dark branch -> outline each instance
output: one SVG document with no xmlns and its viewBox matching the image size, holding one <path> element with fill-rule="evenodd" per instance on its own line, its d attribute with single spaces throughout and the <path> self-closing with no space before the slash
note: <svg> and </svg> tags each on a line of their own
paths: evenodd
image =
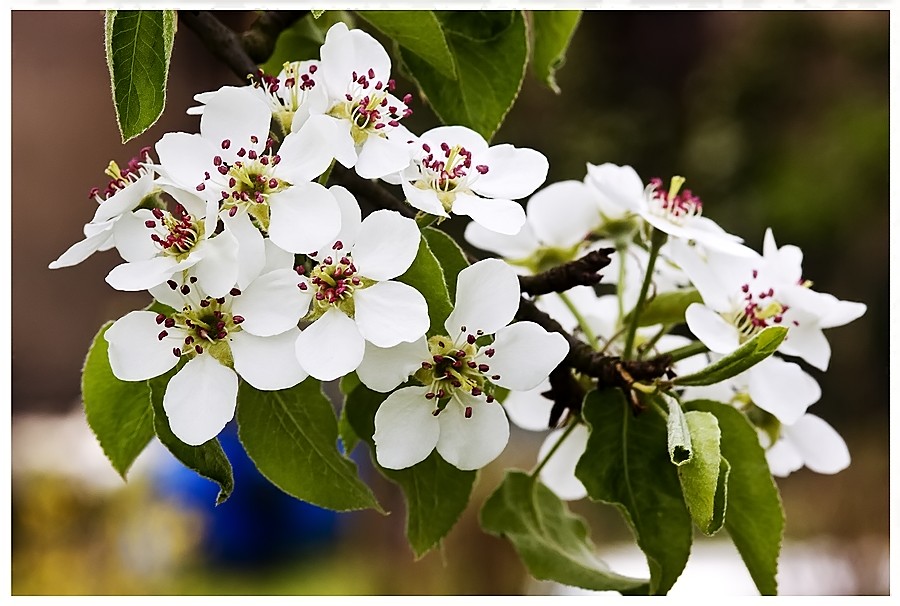
<svg viewBox="0 0 900 606">
<path fill-rule="evenodd" d="M 240 36 L 244 48 L 249 57 L 257 64 L 263 63 L 269 59 L 273 53 L 278 35 L 297 21 L 311 12 L 307 11 L 262 11 L 251 27 Z"/>
<path fill-rule="evenodd" d="M 559 365 L 549 374 L 550 390 L 541 394 L 554 402 L 550 414 L 548 428 L 556 428 L 564 411 L 569 410 L 576 414 L 580 413 L 585 392 L 582 386 L 575 378 L 567 366 Z"/>
<path fill-rule="evenodd" d="M 331 175 L 331 181 L 344 187 L 356 197 L 367 201 L 376 208 L 383 208 L 396 211 L 409 218 L 413 218 L 416 214 L 415 210 L 404 202 L 396 197 L 383 187 L 370 180 L 359 177 L 356 173 L 335 163 Z"/>
<path fill-rule="evenodd" d="M 257 74 L 258 66 L 245 50 L 238 35 L 228 27 L 223 24 L 211 13 L 207 11 L 191 11 L 181 10 L 179 14 L 179 21 L 194 31 L 210 52 L 227 65 L 242 82 L 246 83 L 248 75 Z"/>
<path fill-rule="evenodd" d="M 519 276 L 521 292 L 535 296 L 555 292 L 563 292 L 579 285 L 593 285 L 599 283 L 603 276 L 598 272 L 611 262 L 609 255 L 614 252 L 614 248 L 603 248 L 591 252 L 576 260 L 569 262 L 533 276 Z"/>
</svg>

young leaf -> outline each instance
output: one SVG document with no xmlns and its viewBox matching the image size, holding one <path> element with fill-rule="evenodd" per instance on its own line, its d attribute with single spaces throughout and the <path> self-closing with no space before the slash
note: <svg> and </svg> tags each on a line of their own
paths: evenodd
<svg viewBox="0 0 900 606">
<path fill-rule="evenodd" d="M 117 120 L 123 143 L 143 133 L 157 121 L 165 107 L 167 78 L 176 29 L 176 12 L 172 10 L 154 11 L 127 11 L 107 10 L 105 22 L 105 38 L 106 54 Z"/>
<path fill-rule="evenodd" d="M 219 485 L 219 491 L 216 501 L 217 506 L 226 501 L 232 493 L 234 486 L 232 467 L 217 439 L 213 439 L 199 446 L 191 446 L 184 443 L 172 433 L 163 406 L 163 400 L 167 383 L 176 372 L 174 369 L 147 382 L 150 388 L 153 408 L 153 421 L 156 434 L 162 444 L 180 461 L 187 467 Z"/>
<path fill-rule="evenodd" d="M 564 65 L 566 52 L 580 20 L 582 11 L 576 10 L 565 11 L 561 10 L 543 11 L 531 11 L 532 25 L 532 39 L 533 47 L 532 68 L 538 78 L 557 94 L 561 92 L 555 80 L 556 71 Z"/>
<path fill-rule="evenodd" d="M 685 408 L 712 413 L 716 416 L 721 432 L 721 454 L 731 464 L 727 484 L 727 513 L 724 524 L 761 594 L 766 595 L 777 595 L 776 574 L 784 527 L 784 514 L 777 486 L 773 480 L 755 429 L 744 414 L 729 405 L 705 400 L 686 402 Z"/>
<path fill-rule="evenodd" d="M 690 304 L 703 301 L 697 289 L 691 289 L 660 293 L 646 303 L 638 320 L 638 326 L 650 326 L 658 324 L 677 324 L 685 322 L 685 311 Z M 628 325 L 631 320 L 631 312 L 623 319 L 623 325 Z"/>
<path fill-rule="evenodd" d="M 473 129 L 489 140 L 497 130 L 518 96 L 523 80 L 528 58 L 528 42 L 525 21 L 521 11 L 492 11 L 487 20 L 467 15 L 465 11 L 450 11 L 437 14 L 445 33 L 446 40 L 456 65 L 457 79 L 451 80 L 421 57 L 401 47 L 401 56 L 403 62 L 437 116 L 446 124 L 460 124 Z M 508 18 L 510 24 L 504 25 L 501 21 Z"/>
<path fill-rule="evenodd" d="M 651 409 L 635 416 L 620 389 L 589 392 L 585 399 L 583 414 L 591 429 L 585 452 L 576 466 L 576 476 L 584 485 L 591 499 L 615 505 L 633 531 L 639 546 L 646 555 L 651 576 L 649 589 L 651 594 L 665 594 L 672 586 L 682 571 L 689 556 L 692 538 L 691 519 L 685 505 L 675 467 L 671 465 L 667 451 L 667 423 Z"/>
<path fill-rule="evenodd" d="M 337 451 L 338 425 L 332 405 L 322 393 L 319 382 L 311 377 L 292 388 L 278 391 L 259 391 L 243 381 L 239 389 L 237 414 L 239 438 L 249 456 L 263 475 L 282 490 L 299 499 L 334 510 L 352 510 L 366 508 L 381 509 L 370 489 L 358 477 L 355 464 Z"/>
<path fill-rule="evenodd" d="M 425 61 L 445 78 L 456 80 L 456 66 L 441 26 L 433 11 L 380 11 L 356 11 L 359 15 L 377 29 L 395 41 L 401 46 Z"/>
<path fill-rule="evenodd" d="M 548 488 L 521 471 L 508 471 L 503 482 L 485 503 L 480 513 L 480 523 L 484 530 L 497 536 L 506 537 L 512 544 L 531 574 L 538 580 L 549 580 L 593 590 L 613 590 L 628 594 L 647 594 L 648 581 L 624 576 L 612 572 L 605 563 L 595 555 L 596 550 L 588 535 L 587 527 L 581 518 L 570 513 L 563 502 Z"/>
<path fill-rule="evenodd" d="M 700 386 L 714 384 L 740 374 L 774 353 L 787 334 L 788 329 L 784 327 L 771 326 L 766 328 L 732 352 L 715 362 L 695 373 L 678 377 L 673 380 L 674 384 L 681 386 Z"/>
<path fill-rule="evenodd" d="M 420 463 L 404 470 L 390 470 L 378 466 L 373 455 L 373 462 L 382 474 L 402 489 L 407 505 L 407 538 L 417 558 L 421 557 L 429 551 L 452 529 L 467 505 L 476 476 L 476 471 L 462 471 L 447 462 L 435 451 Z M 345 408 L 348 420 L 357 434 L 373 448 L 374 416 L 378 407 L 387 395 L 374 392 L 361 385 L 347 397 Z"/>
<path fill-rule="evenodd" d="M 98 440 L 104 452 L 116 470 L 124 479 L 130 466 L 153 437 L 153 416 L 150 399 L 150 389 L 145 381 L 129 382 L 122 381 L 113 376 L 108 357 L 108 344 L 104 337 L 105 332 L 113 323 L 109 322 L 102 327 L 95 337 L 88 352 L 82 374 L 82 397 L 88 424 Z"/>
<path fill-rule="evenodd" d="M 691 461 L 693 454 L 691 432 L 684 413 L 677 400 L 671 397 L 663 396 L 668 408 L 667 427 L 669 456 L 672 463 L 679 466 Z"/>
<path fill-rule="evenodd" d="M 716 500 L 720 477 L 725 483 L 725 478 L 721 478 L 720 467 L 720 431 L 716 417 L 709 413 L 696 411 L 689 411 L 683 415 L 690 430 L 693 447 L 693 456 L 690 461 L 678 468 L 678 474 L 685 500 L 694 523 L 708 536 L 717 530 L 715 522 L 716 512 Z M 725 488 L 723 484 L 720 500 L 724 495 Z"/>
<path fill-rule="evenodd" d="M 422 229 L 422 237 L 428 242 L 430 249 L 442 267 L 450 300 L 455 302 L 456 292 L 456 278 L 462 270 L 468 267 L 469 263 L 464 252 L 453 238 L 444 231 L 430 227 Z"/>
<path fill-rule="evenodd" d="M 413 287 L 424 296 L 428 305 L 428 310 L 431 324 L 427 335 L 441 334 L 445 332 L 443 325 L 452 310 L 452 305 L 448 293 L 443 270 L 431 250 L 428 242 L 425 238 L 421 238 L 417 255 L 411 266 L 403 275 L 399 276 L 397 280 Z"/>
<path fill-rule="evenodd" d="M 285 62 L 319 59 L 320 46 L 324 43 L 325 33 L 334 23 L 347 20 L 349 15 L 346 11 L 335 10 L 333 11 L 312 11 L 312 18 L 306 17 L 298 20 L 279 34 L 273 52 L 267 61 L 260 66 L 266 74 L 276 75 L 280 73 Z"/>
</svg>

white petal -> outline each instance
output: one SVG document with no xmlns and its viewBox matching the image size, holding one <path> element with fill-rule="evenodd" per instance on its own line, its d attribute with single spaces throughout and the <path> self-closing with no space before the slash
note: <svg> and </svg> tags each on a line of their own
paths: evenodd
<svg viewBox="0 0 900 606">
<path fill-rule="evenodd" d="M 845 325 L 864 315 L 867 309 L 865 304 L 857 302 L 839 300 L 835 297 L 827 293 L 819 293 L 822 316 L 819 322 L 819 326 L 823 328 L 831 328 Z"/>
<path fill-rule="evenodd" d="M 114 375 L 124 381 L 140 381 L 161 375 L 175 366 L 180 358 L 173 354 L 173 348 L 182 345 L 183 331 L 168 329 L 167 334 L 162 340 L 157 337 L 165 328 L 156 322 L 157 314 L 149 311 L 133 311 L 116 321 L 105 333 L 105 338 L 109 345 L 108 349 L 110 365 Z"/>
<path fill-rule="evenodd" d="M 265 264 L 260 274 L 268 273 L 272 271 L 284 269 L 292 269 L 294 266 L 294 254 L 284 250 L 273 243 L 269 238 L 264 239 L 265 253 Z"/>
<path fill-rule="evenodd" d="M 336 201 L 340 212 L 341 222 L 341 227 L 335 239 L 336 241 L 340 241 L 344 247 L 350 247 L 357 239 L 362 220 L 360 207 L 354 196 L 347 190 L 341 186 L 337 185 L 333 185 L 329 189 Z"/>
<path fill-rule="evenodd" d="M 581 499 L 588 495 L 584 486 L 575 476 L 575 466 L 585 451 L 589 434 L 586 426 L 579 424 L 553 454 L 540 472 L 540 480 L 561 499 L 568 501 Z M 542 460 L 559 441 L 565 430 L 560 429 L 553 432 L 546 438 L 539 451 L 538 460 Z"/>
<path fill-rule="evenodd" d="M 502 403 L 510 420 L 518 427 L 531 431 L 543 431 L 549 429 L 549 420 L 553 402 L 541 394 L 551 389 L 549 381 L 545 379 L 535 388 L 525 391 L 512 391 L 504 398 Z"/>
<path fill-rule="evenodd" d="M 527 214 L 529 223 L 533 228 L 537 238 L 546 245 L 563 248 L 569 248 L 582 241 L 588 233 L 598 226 L 600 219 L 596 196 L 589 188 L 579 181 L 564 181 L 552 184 L 533 195 L 527 205 Z"/>
<path fill-rule="evenodd" d="M 211 233 L 215 230 L 216 212 L 218 208 L 218 197 L 212 195 L 209 200 L 195 195 L 196 189 L 192 190 L 194 193 L 173 185 L 164 185 L 160 184 L 163 190 L 171 196 L 178 203 L 182 205 L 189 214 L 196 218 L 201 219 L 207 217 L 212 213 L 213 223 L 206 222 L 207 233 Z"/>
<path fill-rule="evenodd" d="M 221 148 L 221 143 L 227 139 L 230 143 L 227 149 L 222 148 L 217 153 L 229 164 L 241 158 L 237 155 L 239 149 L 253 150 L 259 152 L 263 150 L 268 136 L 271 117 L 271 112 L 265 103 L 247 87 L 223 88 L 207 102 L 200 123 L 201 135 L 214 146 Z M 257 142 L 253 143 L 250 137 L 256 137 Z"/>
<path fill-rule="evenodd" d="M 154 219 L 152 212 L 146 209 L 139 209 L 135 212 L 122 214 L 112 227 L 112 232 L 117 250 L 124 260 L 131 262 L 149 259 L 159 254 L 160 248 L 151 238 L 151 231 L 146 227 L 145 222 Z"/>
<path fill-rule="evenodd" d="M 49 269 L 55 269 L 77 265 L 86 259 L 99 249 L 111 236 L 111 229 L 97 232 L 83 240 L 77 242 L 71 246 L 57 259 L 49 264 Z"/>
<path fill-rule="evenodd" d="M 750 397 L 756 405 L 774 415 L 781 422 L 788 425 L 795 423 L 806 411 L 806 409 L 821 398 L 821 390 L 817 382 L 798 365 L 773 356 L 771 356 L 746 372 Z"/>
<path fill-rule="evenodd" d="M 362 276 L 378 281 L 389 280 L 403 274 L 413 262 L 417 253 L 420 240 L 420 233 L 415 221 L 404 217 L 395 211 L 379 210 L 372 213 L 362 221 L 357 239 L 352 248 L 353 261 Z"/>
<path fill-rule="evenodd" d="M 176 288 L 171 288 L 170 284 L 167 282 L 148 290 L 155 300 L 178 311 L 182 311 L 186 303 L 185 298 L 177 289 L 186 282 L 183 273 L 173 277 L 172 281 L 176 286 Z"/>
<path fill-rule="evenodd" d="M 848 467 L 851 459 L 846 444 L 840 435 L 825 421 L 814 415 L 806 414 L 792 426 L 783 426 L 782 431 L 801 455 L 806 466 L 814 472 L 825 474 L 834 474 Z"/>
<path fill-rule="evenodd" d="M 744 276 L 744 267 L 739 265 L 727 268 L 733 279 L 728 281 L 726 276 L 720 275 L 720 271 L 725 270 L 728 263 L 722 262 L 721 255 L 715 255 L 706 261 L 701 258 L 697 249 L 680 240 L 669 240 L 664 249 L 670 258 L 681 267 L 700 294 L 705 304 L 714 310 L 723 312 L 731 310 L 730 298 L 735 288 L 740 288 L 740 282 L 735 281 L 745 277 L 749 278 L 750 271 Z"/>
<path fill-rule="evenodd" d="M 713 352 L 725 354 L 732 352 L 739 346 L 739 342 L 737 329 L 725 320 L 717 313 L 704 305 L 697 303 L 693 303 L 686 310 L 686 321 L 691 332 Z"/>
<path fill-rule="evenodd" d="M 350 121 L 338 119 L 327 115 L 311 115 L 301 129 L 312 129 L 318 132 L 320 137 L 327 142 L 328 153 L 332 155 L 339 163 L 348 168 L 353 167 L 357 160 L 357 153 L 351 133 Z"/>
<path fill-rule="evenodd" d="M 245 288 L 261 273 L 266 263 L 265 243 L 262 234 L 252 223 L 247 212 L 240 212 L 231 218 L 227 213 L 223 215 L 223 222 L 226 230 L 231 231 L 238 243 L 238 263 L 237 284 L 239 288 Z"/>
<path fill-rule="evenodd" d="M 430 323 L 427 304 L 422 294 L 409 285 L 393 281 L 384 281 L 355 292 L 353 297 L 355 306 L 355 319 L 360 332 L 366 340 L 380 347 L 391 347 L 399 343 L 416 341 L 426 333 Z"/>
<path fill-rule="evenodd" d="M 297 286 L 300 278 L 294 270 L 280 269 L 263 275 L 256 279 L 239 295 L 233 298 L 232 313 L 243 317 L 242 329 L 257 336 L 273 336 L 297 326 L 299 319 L 307 313 L 311 297 L 307 291 L 302 291 Z"/>
<path fill-rule="evenodd" d="M 466 332 L 473 333 L 480 329 L 486 334 L 492 334 L 510 323 L 518 309 L 520 296 L 518 276 L 505 262 L 495 259 L 485 259 L 466 268 L 458 274 L 455 307 L 444 324 L 448 335 L 452 338 L 459 334 L 462 326 L 466 326 Z"/>
<path fill-rule="evenodd" d="M 386 393 L 406 381 L 408 377 L 421 367 L 422 361 L 428 361 L 430 357 L 426 339 L 423 337 L 411 343 L 401 343 L 389 348 L 380 348 L 367 341 L 365 345 L 365 353 L 362 361 L 356 371 L 359 378 L 366 386 L 375 391 Z"/>
<path fill-rule="evenodd" d="M 93 223 L 101 223 L 137 208 L 143 200 L 154 189 L 153 172 L 148 172 L 124 189 L 117 192 L 102 202 L 98 207 L 92 220 Z"/>
<path fill-rule="evenodd" d="M 163 400 L 163 407 L 168 418 L 171 430 L 181 441 L 189 445 L 198 446 L 216 437 L 234 415 L 238 385 L 237 376 L 233 370 L 222 365 L 210 355 L 204 354 L 191 359 L 168 383 Z"/>
<path fill-rule="evenodd" d="M 325 381 L 333 380 L 356 370 L 363 358 L 365 349 L 365 341 L 359 331 L 355 322 L 337 309 L 330 309 L 324 315 L 302 331 L 296 342 L 296 355 L 303 369 L 315 378 Z"/>
<path fill-rule="evenodd" d="M 440 434 L 436 447 L 441 456 L 448 462 L 462 470 L 473 470 L 483 467 L 495 459 L 505 449 L 509 436 L 509 424 L 502 406 L 497 402 L 487 403 L 483 397 L 478 398 L 462 392 L 459 396 L 464 405 L 451 400 L 443 412 L 439 414 Z M 463 405 L 471 408 L 471 418 L 465 418 Z"/>
<path fill-rule="evenodd" d="M 199 253 L 202 249 L 202 257 L 193 268 L 192 272 L 197 278 L 200 286 L 204 292 L 213 297 L 217 298 L 225 296 L 237 283 L 239 249 L 237 240 L 233 233 L 227 230 L 201 243 L 197 247 Z"/>
<path fill-rule="evenodd" d="M 300 333 L 298 328 L 294 327 L 283 333 L 270 337 L 258 337 L 244 331 L 234 333 L 230 339 L 230 346 L 234 361 L 234 368 L 241 377 L 256 389 L 269 391 L 291 388 L 306 379 L 308 375 L 300 366 L 295 354 L 295 342 Z"/>
<path fill-rule="evenodd" d="M 486 375 L 500 375 L 499 379 L 490 379 L 494 383 L 505 388 L 519 390 L 528 390 L 534 388 L 549 375 L 568 353 L 569 349 L 568 343 L 564 337 L 558 333 L 547 331 L 542 327 L 532 322 L 518 322 L 497 331 L 495 340 L 489 347 L 495 350 L 495 354 L 489 358 L 480 351 L 477 362 L 490 365 L 490 370 Z"/>
<path fill-rule="evenodd" d="M 662 219 L 656 220 L 654 215 L 645 215 L 644 219 L 656 227 L 674 236 L 692 240 L 710 249 L 727 254 L 741 257 L 754 258 L 758 257 L 758 253 L 742 243 L 742 239 L 732 234 L 726 232 L 717 224 L 707 217 L 695 217 L 681 226 L 670 224 Z"/>
<path fill-rule="evenodd" d="M 506 144 L 490 147 L 483 160 L 478 160 L 488 166 L 488 172 L 480 176 L 472 185 L 472 189 L 481 195 L 492 198 L 517 199 L 530 195 L 545 181 L 549 167 L 547 158 L 539 152 L 528 148 L 519 148 Z"/>
<path fill-rule="evenodd" d="M 459 145 L 473 154 L 473 164 L 481 164 L 484 159 L 489 148 L 488 144 L 480 134 L 468 128 L 461 126 L 443 126 L 429 130 L 420 136 L 420 141 L 430 146 L 433 152 L 441 149 L 441 143 L 446 143 L 451 147 Z"/>
<path fill-rule="evenodd" d="M 162 284 L 172 277 L 174 273 L 192 267 L 199 259 L 188 258 L 180 262 L 173 257 L 165 256 L 159 256 L 151 259 L 121 264 L 112 269 L 106 277 L 106 282 L 115 289 L 125 291 L 134 291 L 145 290 Z"/>
<path fill-rule="evenodd" d="M 466 226 L 464 237 L 469 243 L 483 250 L 494 253 L 506 258 L 515 260 L 528 258 L 537 251 L 540 245 L 529 223 L 525 223 L 517 234 L 513 235 L 500 234 L 486 228 L 474 221 L 470 221 Z"/>
<path fill-rule="evenodd" d="M 384 138 L 377 135 L 370 134 L 361 147 L 355 168 L 358 175 L 363 178 L 368 179 L 380 178 L 385 175 L 398 172 L 406 168 L 411 162 L 410 150 L 405 141 Z"/>
<path fill-rule="evenodd" d="M 820 370 L 827 370 L 829 364 L 831 352 L 830 345 L 827 339 L 818 327 L 802 324 L 798 327 L 790 327 L 788 334 L 777 350 L 783 353 L 800 357 Z"/>
<path fill-rule="evenodd" d="M 587 164 L 588 180 L 607 200 L 628 211 L 637 212 L 641 205 L 644 187 L 643 183 L 634 169 L 630 166 L 620 166 L 610 163 L 605 163 L 598 166 Z"/>
<path fill-rule="evenodd" d="M 453 214 L 470 216 L 474 220 L 486 228 L 502 234 L 511 235 L 517 234 L 526 221 L 525 212 L 518 203 L 505 199 L 481 198 L 477 196 L 457 192 L 452 209 Z"/>
<path fill-rule="evenodd" d="M 302 182 L 312 181 L 327 170 L 332 161 L 333 157 L 327 129 L 319 128 L 320 122 L 316 121 L 296 132 L 291 133 L 286 136 L 278 151 L 281 160 L 277 167 L 277 173 L 278 177 L 296 185 Z"/>
<path fill-rule="evenodd" d="M 269 204 L 271 212 L 269 236 L 274 243 L 288 251 L 301 254 L 312 252 L 333 244 L 340 227 L 341 214 L 334 196 L 322 185 L 310 182 L 297 184 L 269 197 Z"/>
<path fill-rule="evenodd" d="M 435 191 L 430 188 L 420 188 L 409 182 L 404 178 L 401 184 L 406 199 L 410 205 L 417 209 L 430 214 L 441 216 L 448 216 Z"/>
<path fill-rule="evenodd" d="M 772 474 L 778 477 L 785 477 L 798 470 L 803 467 L 803 461 L 802 457 L 789 439 L 782 438 L 766 450 L 765 455 Z"/>
<path fill-rule="evenodd" d="M 332 95 L 342 98 L 347 91 L 354 71 L 359 75 L 366 74 L 371 67 L 376 74 L 373 83 L 382 78 L 385 84 L 390 76 L 391 63 L 387 52 L 372 36 L 361 30 L 356 29 L 350 30 L 342 23 L 336 23 L 326 33 L 325 42 L 320 49 L 322 77 Z"/>
<path fill-rule="evenodd" d="M 375 444 L 377 462 L 383 467 L 391 469 L 404 469 L 424 460 L 434 450 L 440 431 L 439 419 L 432 415 L 433 405 L 423 397 L 428 388 L 422 387 L 409 387 L 398 390 L 386 398 L 379 407 L 374 419 L 375 431 L 373 437 Z"/>
<path fill-rule="evenodd" d="M 156 152 L 159 158 L 162 171 L 165 175 L 182 188 L 188 190 L 195 189 L 204 179 L 204 171 L 211 171 L 213 158 L 220 150 L 198 134 L 177 133 L 166 133 L 155 146 Z"/>
</svg>

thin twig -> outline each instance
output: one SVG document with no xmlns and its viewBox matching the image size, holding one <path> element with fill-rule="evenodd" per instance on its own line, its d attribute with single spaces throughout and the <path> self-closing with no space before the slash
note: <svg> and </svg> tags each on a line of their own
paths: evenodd
<svg viewBox="0 0 900 606">
<path fill-rule="evenodd" d="M 541 273 L 531 276 L 520 276 L 519 280 L 522 292 L 531 295 L 536 296 L 553 292 L 563 292 L 579 285 L 593 285 L 599 283 L 603 276 L 598 272 L 611 262 L 609 255 L 614 252 L 614 248 L 602 248 L 588 253 L 579 259 L 565 263 Z"/>
<path fill-rule="evenodd" d="M 180 23 L 184 24 L 196 34 L 211 53 L 227 65 L 240 80 L 245 84 L 248 76 L 256 74 L 258 69 L 257 65 L 244 49 L 239 36 L 208 11 L 192 11 L 182 10 L 178 13 Z"/>
</svg>

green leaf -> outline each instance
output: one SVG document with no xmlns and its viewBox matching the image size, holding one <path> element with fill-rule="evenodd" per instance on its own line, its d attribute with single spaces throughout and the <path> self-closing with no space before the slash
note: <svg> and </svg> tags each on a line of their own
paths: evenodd
<svg viewBox="0 0 900 606">
<path fill-rule="evenodd" d="M 462 270 L 469 266 L 466 255 L 454 239 L 444 231 L 430 227 L 422 229 L 422 237 L 428 242 L 430 249 L 442 267 L 450 301 L 455 301 L 457 277 Z"/>
<path fill-rule="evenodd" d="M 327 11 L 323 10 L 311 10 L 312 15 L 314 19 L 318 19 Z"/>
<path fill-rule="evenodd" d="M 199 446 L 186 445 L 173 434 L 163 407 L 163 400 L 167 384 L 177 370 L 173 369 L 167 373 L 149 381 L 153 410 L 153 421 L 156 434 L 161 443 L 182 463 L 202 476 L 218 484 L 219 492 L 216 501 L 217 506 L 226 501 L 232 493 L 234 486 L 232 467 L 220 444 L 217 439 L 213 439 Z"/>
<path fill-rule="evenodd" d="M 378 30 L 397 42 L 401 47 L 418 56 L 446 78 L 456 81 L 456 66 L 441 25 L 433 11 L 383 11 L 356 11 L 359 15 Z"/>
<path fill-rule="evenodd" d="M 452 310 L 452 306 L 442 267 L 430 249 L 428 241 L 421 237 L 416 257 L 407 271 L 396 279 L 415 288 L 423 295 L 428 305 L 428 311 L 431 324 L 428 332 L 429 336 L 446 332 L 443 326 L 444 322 Z"/>
<path fill-rule="evenodd" d="M 729 405 L 705 400 L 687 402 L 685 408 L 712 413 L 716 416 L 721 432 L 721 454 L 731 464 L 727 484 L 727 513 L 724 524 L 761 594 L 766 595 L 777 595 L 777 569 L 784 528 L 784 514 L 777 486 L 772 477 L 755 429 L 745 415 Z"/>
<path fill-rule="evenodd" d="M 740 374 L 774 353 L 787 334 L 788 329 L 784 327 L 773 326 L 766 328 L 739 347 L 733 352 L 695 373 L 674 378 L 672 383 L 681 386 L 700 386 L 714 384 Z"/>
<path fill-rule="evenodd" d="M 111 371 L 108 356 L 108 344 L 104 335 L 113 322 L 107 322 L 100 330 L 95 337 L 88 352 L 83 369 L 81 386 L 85 412 L 89 426 L 97 438 L 104 452 L 116 470 L 124 479 L 131 465 L 153 437 L 153 417 L 150 400 L 150 389 L 145 381 L 127 382 L 117 379 Z"/>
<path fill-rule="evenodd" d="M 347 407 L 345 402 L 338 419 L 338 429 L 339 437 L 343 446 L 344 454 L 349 456 L 361 440 L 351 425 L 347 416 Z"/>
<path fill-rule="evenodd" d="M 583 414 L 591 429 L 585 452 L 576 466 L 576 477 L 584 484 L 591 499 L 615 505 L 633 531 L 639 546 L 646 555 L 651 576 L 650 594 L 664 594 L 669 590 L 683 570 L 689 556 L 692 538 L 691 519 L 685 505 L 675 467 L 670 463 L 667 451 L 667 423 L 651 409 L 635 416 L 620 389 L 589 392 L 585 399 Z"/>
<path fill-rule="evenodd" d="M 417 558 L 421 557 L 433 548 L 453 527 L 467 506 L 476 476 L 476 471 L 462 471 L 446 462 L 435 450 L 423 461 L 407 469 L 397 470 L 386 469 L 377 464 L 373 453 L 373 462 L 382 474 L 402 488 L 407 506 L 407 538 Z M 355 432 L 373 448 L 374 418 L 376 411 L 387 395 L 375 392 L 361 385 L 348 396 L 345 406 L 347 417 Z"/>
<path fill-rule="evenodd" d="M 480 513 L 480 523 L 484 530 L 497 536 L 506 537 L 512 544 L 531 574 L 538 580 L 549 580 L 593 590 L 613 590 L 628 594 L 647 593 L 648 584 L 646 580 L 627 577 L 612 572 L 606 564 L 595 555 L 596 550 L 588 535 L 588 529 L 583 519 L 570 513 L 565 505 L 552 491 L 523 472 L 514 470 L 507 473 L 503 482 L 485 503 Z"/>
<path fill-rule="evenodd" d="M 491 11 L 487 19 L 474 17 L 464 11 L 452 11 L 445 13 L 436 13 L 444 30 L 447 43 L 456 63 L 457 79 L 451 80 L 421 57 L 401 47 L 402 61 L 439 119 L 445 124 L 460 124 L 473 129 L 489 140 L 497 130 L 518 96 L 523 80 L 528 58 L 528 40 L 525 21 L 521 11 Z"/>
<path fill-rule="evenodd" d="M 566 52 L 580 20 L 582 11 L 576 10 L 569 11 L 531 11 L 533 48 L 532 67 L 538 79 L 544 83 L 557 94 L 561 92 L 555 80 L 556 71 L 564 65 Z"/>
<path fill-rule="evenodd" d="M 693 303 L 702 303 L 702 298 L 696 289 L 659 293 L 644 306 L 638 321 L 638 326 L 650 326 L 660 324 L 667 325 L 685 323 L 685 312 L 688 306 Z M 623 320 L 623 325 L 629 325 L 632 316 L 630 312 Z"/>
<path fill-rule="evenodd" d="M 716 499 L 721 476 L 720 469 L 720 430 L 715 416 L 709 413 L 697 411 L 689 411 L 683 415 L 690 431 L 693 448 L 693 455 L 690 461 L 678 468 L 678 474 L 685 500 L 694 523 L 707 535 L 715 531 Z M 724 477 L 723 483 L 721 499 L 724 495 Z"/>
<path fill-rule="evenodd" d="M 679 466 L 691 461 L 693 453 L 691 432 L 684 413 L 676 399 L 666 396 L 662 396 L 668 407 L 667 427 L 669 456 L 672 463 Z"/>
<path fill-rule="evenodd" d="M 706 534 L 711 536 L 718 532 L 724 524 L 727 508 L 727 500 L 728 496 L 727 487 L 731 468 L 729 462 L 722 456 L 720 460 L 716 491 L 713 507 L 713 514 L 712 519 L 708 527 Z"/>
<path fill-rule="evenodd" d="M 165 107 L 167 78 L 177 24 L 175 11 L 127 11 L 107 10 L 105 22 L 105 38 L 106 54 L 117 120 L 123 143 L 143 133 L 157 121 Z"/>
<path fill-rule="evenodd" d="M 333 408 L 321 391 L 319 382 L 311 377 L 292 388 L 278 391 L 259 391 L 243 381 L 239 389 L 237 416 L 239 437 L 247 453 L 264 476 L 285 492 L 299 499 L 334 510 L 350 510 L 380 507 L 368 486 L 359 479 L 354 463 L 337 451 L 338 425 Z"/>
</svg>

